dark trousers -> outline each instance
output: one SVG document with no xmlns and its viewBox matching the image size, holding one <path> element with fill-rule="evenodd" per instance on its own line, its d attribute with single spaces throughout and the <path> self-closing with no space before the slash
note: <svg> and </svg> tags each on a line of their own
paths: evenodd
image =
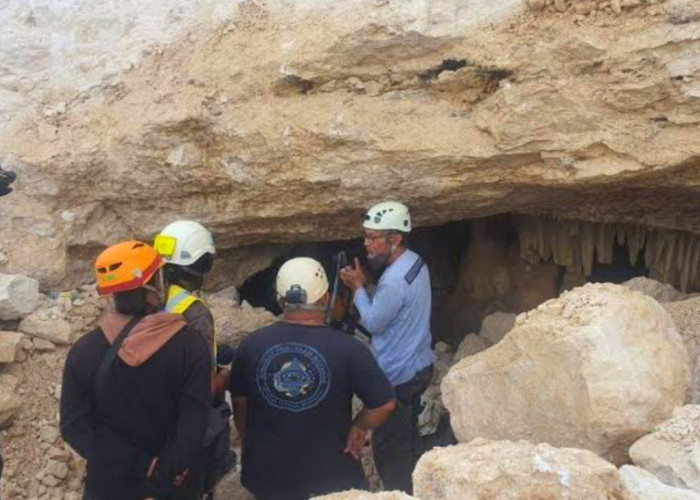
<svg viewBox="0 0 700 500">
<path fill-rule="evenodd" d="M 398 405 L 385 424 L 373 431 L 372 438 L 372 447 L 377 470 L 386 490 L 400 490 L 412 494 L 412 486 L 411 475 L 419 458 L 423 451 L 422 440 L 417 428 L 418 416 L 422 410 L 421 396 L 431 382 L 434 367 L 430 365 L 419 372 L 409 381 L 394 387 Z"/>
</svg>

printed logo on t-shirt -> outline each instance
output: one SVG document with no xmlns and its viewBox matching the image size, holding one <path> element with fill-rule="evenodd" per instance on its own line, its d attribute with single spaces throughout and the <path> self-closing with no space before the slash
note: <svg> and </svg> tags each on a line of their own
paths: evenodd
<svg viewBox="0 0 700 500">
<path fill-rule="evenodd" d="M 257 366 L 256 382 L 261 393 L 268 404 L 274 407 L 294 412 L 301 412 L 317 406 L 327 395 L 330 385 L 330 371 L 324 357 L 315 349 L 307 345 L 295 343 L 286 343 L 273 346 L 266 351 Z"/>
</svg>

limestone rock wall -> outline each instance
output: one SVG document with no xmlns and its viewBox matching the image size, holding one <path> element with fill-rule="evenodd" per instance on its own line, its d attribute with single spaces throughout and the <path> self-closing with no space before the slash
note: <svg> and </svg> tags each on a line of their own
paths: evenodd
<svg viewBox="0 0 700 500">
<path fill-rule="evenodd" d="M 630 222 L 695 231 L 700 229 L 695 189 L 700 177 L 700 86 L 700 17 L 694 15 L 693 1 L 625 4 L 624 8 L 597 8 L 592 15 L 578 13 L 573 2 L 563 2 L 564 8 L 529 9 L 525 0 L 417 0 L 335 1 L 287 0 L 218 2 L 170 0 L 154 3 L 73 0 L 24 2 L 11 0 L 2 9 L 0 84 L 0 161 L 19 172 L 16 192 L 0 204 L 0 242 L 8 259 L 0 272 L 29 274 L 41 280 L 42 288 L 63 286 L 87 276 L 89 260 L 103 245 L 131 235 L 147 239 L 174 217 L 194 217 L 214 229 L 221 248 L 234 253 L 249 246 L 355 237 L 362 208 L 389 195 L 409 203 L 419 226 L 510 211 L 551 214 L 599 222 Z"/>
</svg>

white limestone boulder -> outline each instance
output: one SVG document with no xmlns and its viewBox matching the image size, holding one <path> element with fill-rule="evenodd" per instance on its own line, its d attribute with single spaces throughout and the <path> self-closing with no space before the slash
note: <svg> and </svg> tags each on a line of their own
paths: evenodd
<svg viewBox="0 0 700 500">
<path fill-rule="evenodd" d="M 665 484 L 672 486 L 692 489 L 700 493 L 700 405 L 687 405 L 675 409 L 672 418 L 660 424 L 653 433 L 646 435 L 633 444 L 630 450 L 630 456 L 634 464 L 652 473 Z"/>
<path fill-rule="evenodd" d="M 692 404 L 700 404 L 700 298 L 692 298 L 686 300 L 664 303 L 663 306 L 672 318 L 685 345 L 689 355 L 691 371 L 691 384 L 687 393 L 686 402 Z"/>
<path fill-rule="evenodd" d="M 422 500 L 543 499 L 561 499 L 600 500 L 623 499 L 624 491 L 617 470 L 614 466 L 587 450 L 566 448 L 555 448 L 546 444 L 536 445 L 526 441 L 512 442 L 477 439 L 470 443 L 435 449 L 422 456 L 413 472 L 414 495 Z"/>
<path fill-rule="evenodd" d="M 0 320 L 14 320 L 19 319 L 29 314 L 37 307 L 39 300 L 39 284 L 37 280 L 21 275 L 16 275 L 0 274 Z"/>
<path fill-rule="evenodd" d="M 678 290 L 671 285 L 646 277 L 640 276 L 631 279 L 621 284 L 623 286 L 632 290 L 640 292 L 653 298 L 659 302 L 664 303 L 684 300 L 692 296 Z"/>
<path fill-rule="evenodd" d="M 478 353 L 486 349 L 492 345 L 489 341 L 478 335 L 473 333 L 471 333 L 466 335 L 460 344 L 455 354 L 454 359 L 455 362 Z"/>
<path fill-rule="evenodd" d="M 621 480 L 627 492 L 636 500 L 700 500 L 700 494 L 691 490 L 670 486 L 663 483 L 655 476 L 649 472 L 641 468 L 629 465 L 624 465 L 619 470 Z"/>
<path fill-rule="evenodd" d="M 625 463 L 629 446 L 669 416 L 674 408 L 682 404 L 689 384 L 689 368 L 687 352 L 670 316 L 655 300 L 617 285 L 605 284 L 588 284 L 547 302 L 519 318 L 514 329 L 498 344 L 476 355 L 463 359 L 453 366 L 442 382 L 443 400 L 451 416 L 452 426 L 459 441 L 468 442 L 476 437 L 543 442 L 556 446 L 588 449 L 617 464 Z"/>
<path fill-rule="evenodd" d="M 513 327 L 515 323 L 516 314 L 503 312 L 495 312 L 485 317 L 482 322 L 479 334 L 480 337 L 488 340 L 491 344 L 495 344 L 501 341 L 505 336 Z"/>
</svg>

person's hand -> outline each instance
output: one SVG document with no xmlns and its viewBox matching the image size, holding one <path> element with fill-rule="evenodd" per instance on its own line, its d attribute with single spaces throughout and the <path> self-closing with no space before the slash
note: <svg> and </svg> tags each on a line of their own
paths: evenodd
<svg viewBox="0 0 700 500">
<path fill-rule="evenodd" d="M 179 487 L 183 484 L 189 473 L 189 469 L 186 469 L 186 470 L 176 476 L 173 482 L 173 486 Z"/>
<path fill-rule="evenodd" d="M 367 278 L 363 268 L 360 264 L 358 258 L 355 258 L 352 266 L 347 266 L 340 270 L 340 278 L 344 284 L 354 292 L 359 288 L 364 287 L 367 283 Z"/>
<path fill-rule="evenodd" d="M 348 454 L 358 461 L 361 457 L 361 452 L 368 440 L 368 431 L 361 428 L 355 425 L 352 425 L 348 433 L 345 451 L 343 452 Z"/>
</svg>

